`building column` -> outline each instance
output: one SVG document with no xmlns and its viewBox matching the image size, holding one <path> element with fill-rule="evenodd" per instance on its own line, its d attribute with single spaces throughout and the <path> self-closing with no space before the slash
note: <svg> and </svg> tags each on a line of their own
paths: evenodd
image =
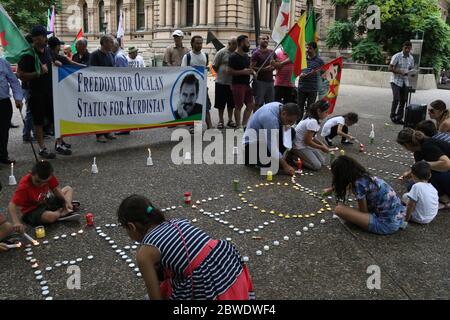
<svg viewBox="0 0 450 320">
<path fill-rule="evenodd" d="M 159 0 L 159 25 L 160 27 L 164 27 L 166 24 L 166 0 Z"/>
<path fill-rule="evenodd" d="M 173 1 L 171 0 L 166 0 L 166 26 L 172 27 L 173 25 Z"/>
<path fill-rule="evenodd" d="M 181 0 L 181 16 L 181 20 L 180 22 L 182 27 L 186 26 L 187 22 L 187 0 Z"/>
<path fill-rule="evenodd" d="M 95 17 L 95 13 L 93 8 L 88 8 L 88 17 L 89 33 L 97 33 L 98 31 L 95 25 L 94 21 L 96 20 Z"/>
<path fill-rule="evenodd" d="M 147 0 L 145 1 L 146 15 L 146 30 L 152 30 L 153 28 L 153 9 L 152 2 Z"/>
<path fill-rule="evenodd" d="M 199 24 L 199 0 L 194 0 L 193 11 L 193 25 L 196 26 Z"/>
<path fill-rule="evenodd" d="M 206 25 L 207 17 L 207 0 L 200 0 L 199 20 L 199 24 L 202 25 Z"/>
<path fill-rule="evenodd" d="M 175 22 L 174 26 L 175 28 L 179 28 L 181 24 L 181 0 L 175 0 Z"/>
<path fill-rule="evenodd" d="M 216 2 L 215 0 L 208 0 L 208 9 L 207 24 L 210 25 L 214 25 L 215 23 Z"/>
<path fill-rule="evenodd" d="M 267 23 L 267 0 L 261 0 L 260 3 L 260 18 L 261 28 L 265 28 L 268 26 Z"/>
</svg>

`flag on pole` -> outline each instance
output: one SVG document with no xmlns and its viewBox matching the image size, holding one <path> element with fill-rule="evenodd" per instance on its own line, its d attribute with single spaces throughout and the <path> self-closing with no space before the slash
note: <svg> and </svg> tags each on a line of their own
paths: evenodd
<svg viewBox="0 0 450 320">
<path fill-rule="evenodd" d="M 308 43 L 313 41 L 317 43 L 319 39 L 318 38 L 318 34 L 316 28 L 316 18 L 314 10 L 311 10 L 311 11 L 308 16 L 306 23 L 305 34 L 305 42 Z"/>
<path fill-rule="evenodd" d="M 284 35 L 285 36 L 289 29 L 290 11 L 290 0 L 283 0 L 281 4 L 275 24 L 273 28 L 272 37 L 272 38 L 276 43 L 280 43 L 283 39 Z"/>
<path fill-rule="evenodd" d="M 123 37 L 124 36 L 123 19 L 123 12 L 121 8 L 119 16 L 119 20 L 117 32 L 117 38 L 119 39 Z"/>
<path fill-rule="evenodd" d="M 53 32 L 53 36 L 55 31 L 55 6 L 52 6 L 52 9 L 50 14 L 50 9 L 48 9 L 47 14 L 47 30 Z M 51 37 L 52 35 L 49 34 L 48 37 Z"/>
<path fill-rule="evenodd" d="M 329 103 L 329 107 L 328 114 L 333 113 L 339 91 L 340 82 L 342 70 L 342 65 L 343 61 L 342 57 L 339 57 L 320 67 L 316 72 L 321 72 L 321 76 L 325 85 L 326 92 L 325 96 L 321 100 Z"/>
<path fill-rule="evenodd" d="M 298 77 L 303 69 L 307 68 L 305 36 L 306 16 L 305 12 L 296 23 L 292 27 L 289 31 L 284 37 L 280 43 L 288 57 L 294 64 L 293 78 Z"/>
<path fill-rule="evenodd" d="M 0 5 L 0 43 L 4 51 L 4 55 L 5 59 L 11 63 L 18 63 L 24 55 L 32 55 L 35 59 L 35 69 L 39 74 L 41 69 L 40 61 L 31 45 L 28 43 L 20 31 L 10 17 L 1 4 Z"/>
<path fill-rule="evenodd" d="M 83 38 L 83 29 L 81 28 L 78 33 L 76 37 L 72 43 L 71 45 L 72 53 L 75 54 L 76 52 L 76 46 L 75 48 L 76 43 L 79 39 Z"/>
</svg>

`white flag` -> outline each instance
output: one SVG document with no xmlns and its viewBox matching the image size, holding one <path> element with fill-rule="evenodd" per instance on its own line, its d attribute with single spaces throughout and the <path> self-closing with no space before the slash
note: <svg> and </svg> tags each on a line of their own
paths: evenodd
<svg viewBox="0 0 450 320">
<path fill-rule="evenodd" d="M 124 36 L 123 21 L 123 13 L 122 8 L 120 11 L 118 27 L 117 32 L 117 38 L 122 38 Z"/>
<path fill-rule="evenodd" d="M 290 0 L 283 0 L 281 5 L 279 11 L 273 30 L 272 35 L 272 39 L 278 43 L 282 42 L 281 41 L 289 30 L 290 10 Z"/>
</svg>

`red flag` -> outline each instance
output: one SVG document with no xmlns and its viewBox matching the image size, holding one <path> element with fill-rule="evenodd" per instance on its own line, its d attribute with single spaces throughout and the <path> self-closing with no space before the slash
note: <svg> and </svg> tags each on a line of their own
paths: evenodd
<svg viewBox="0 0 450 320">
<path fill-rule="evenodd" d="M 323 83 L 328 86 L 327 92 L 321 100 L 328 102 L 330 107 L 329 106 L 328 114 L 333 113 L 339 91 L 340 82 L 342 70 L 342 66 L 343 60 L 341 56 L 335 59 L 319 68 L 318 69 L 321 73 L 321 77 L 324 79 Z"/>
<path fill-rule="evenodd" d="M 83 29 L 81 28 L 78 33 L 75 39 L 74 40 L 71 45 L 72 53 L 75 53 L 76 51 L 75 45 L 77 40 L 81 39 L 82 37 L 83 39 Z"/>
</svg>

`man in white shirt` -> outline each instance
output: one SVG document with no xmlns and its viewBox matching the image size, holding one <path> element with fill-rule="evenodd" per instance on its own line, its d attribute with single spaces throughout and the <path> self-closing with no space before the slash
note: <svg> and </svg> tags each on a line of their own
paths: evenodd
<svg viewBox="0 0 450 320">
<path fill-rule="evenodd" d="M 393 94 L 393 99 L 390 116 L 392 122 L 396 124 L 404 124 L 403 120 L 404 114 L 404 108 L 407 100 L 408 88 L 410 86 L 408 76 L 414 67 L 414 59 L 410 53 L 412 46 L 410 40 L 403 43 L 403 51 L 396 53 L 392 58 L 388 70 L 392 73 L 390 81 Z"/>
<path fill-rule="evenodd" d="M 134 68 L 145 68 L 145 63 L 143 59 L 143 57 L 138 54 L 138 48 L 134 47 L 129 47 L 128 52 L 127 61 L 128 59 L 128 66 Z"/>
<path fill-rule="evenodd" d="M 203 39 L 200 35 L 196 35 L 191 38 L 191 44 L 192 50 L 185 54 L 182 59 L 181 65 L 182 67 L 191 66 L 199 66 L 208 67 L 208 55 L 202 52 Z M 207 100 L 206 117 L 205 121 L 208 129 L 212 128 L 212 124 L 210 114 L 211 102 L 207 93 Z"/>
</svg>

